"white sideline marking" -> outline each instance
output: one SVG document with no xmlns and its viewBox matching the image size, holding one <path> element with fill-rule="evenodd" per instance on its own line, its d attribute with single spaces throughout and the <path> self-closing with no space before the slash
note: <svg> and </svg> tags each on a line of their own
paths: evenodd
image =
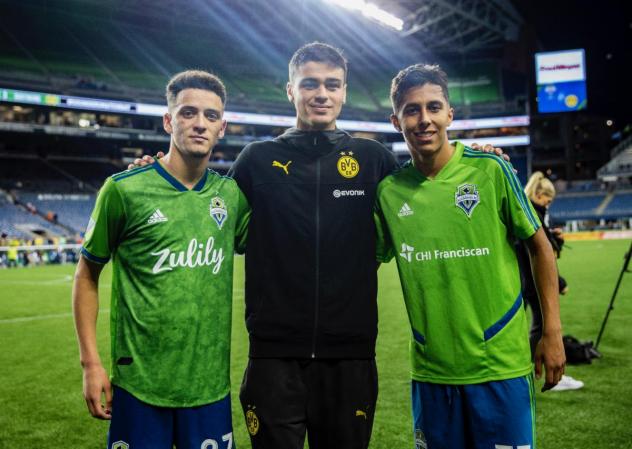
<svg viewBox="0 0 632 449">
<path fill-rule="evenodd" d="M 72 313 L 63 313 L 59 314 L 55 314 L 41 315 L 25 317 L 20 317 L 5 319 L 0 320 L 0 324 L 8 324 L 13 323 L 35 321 L 44 320 L 57 318 L 61 318 L 72 317 Z M 109 309 L 103 309 L 98 311 L 100 313 L 109 313 Z"/>
<path fill-rule="evenodd" d="M 41 315 L 23 317 L 19 317 L 7 319 L 0 319 L 0 324 L 9 324 L 14 323 L 35 321 L 51 319 L 73 317 L 72 313 L 68 312 L 68 313 Z M 243 294 L 245 289 L 241 288 L 237 288 L 233 290 L 233 294 Z M 110 313 L 109 309 L 100 309 L 98 313 Z"/>
<path fill-rule="evenodd" d="M 14 285 L 47 285 L 64 284 L 69 283 L 73 280 L 73 276 L 68 275 L 61 278 L 58 278 L 46 280 L 6 280 L 4 279 L 0 280 L 0 285 L 7 285 L 5 284 Z"/>
</svg>

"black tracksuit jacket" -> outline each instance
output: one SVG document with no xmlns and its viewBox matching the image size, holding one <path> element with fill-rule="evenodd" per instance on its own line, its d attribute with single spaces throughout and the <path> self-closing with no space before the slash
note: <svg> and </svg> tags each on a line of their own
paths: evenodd
<svg viewBox="0 0 632 449">
<path fill-rule="evenodd" d="M 274 140 L 249 144 L 238 157 L 230 172 L 248 199 L 252 210 L 246 250 L 246 323 L 250 340 L 250 358 L 374 358 L 377 333 L 377 281 L 375 255 L 375 230 L 372 215 L 377 183 L 397 167 L 393 155 L 382 145 L 372 140 L 352 137 L 344 131 L 306 132 L 293 128 Z"/>
</svg>

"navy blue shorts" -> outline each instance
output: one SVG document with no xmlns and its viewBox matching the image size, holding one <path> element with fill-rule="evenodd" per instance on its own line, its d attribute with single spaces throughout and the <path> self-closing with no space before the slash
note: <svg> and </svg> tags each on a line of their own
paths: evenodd
<svg viewBox="0 0 632 449">
<path fill-rule="evenodd" d="M 108 437 L 108 449 L 172 449 L 173 445 L 178 449 L 232 449 L 236 447 L 233 440 L 230 395 L 219 401 L 198 407 L 178 408 L 160 407 L 146 404 L 121 388 L 114 386 L 111 422 Z"/>
<path fill-rule="evenodd" d="M 531 375 L 512 379 L 469 385 L 453 385 L 435 384 L 412 381 L 412 404 L 416 449 L 535 449 L 535 412 L 533 376 Z"/>
</svg>

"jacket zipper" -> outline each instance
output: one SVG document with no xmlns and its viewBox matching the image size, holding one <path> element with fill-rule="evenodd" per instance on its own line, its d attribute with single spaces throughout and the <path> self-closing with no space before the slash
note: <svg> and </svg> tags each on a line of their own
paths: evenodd
<svg viewBox="0 0 632 449">
<path fill-rule="evenodd" d="M 320 159 L 317 159 L 316 172 L 316 212 L 315 216 L 316 232 L 315 251 L 316 249 L 315 258 L 315 295 L 314 306 L 315 306 L 313 334 L 311 358 L 315 358 L 316 340 L 318 323 L 319 313 L 319 260 L 320 228 L 320 205 L 319 201 L 320 191 Z"/>
</svg>

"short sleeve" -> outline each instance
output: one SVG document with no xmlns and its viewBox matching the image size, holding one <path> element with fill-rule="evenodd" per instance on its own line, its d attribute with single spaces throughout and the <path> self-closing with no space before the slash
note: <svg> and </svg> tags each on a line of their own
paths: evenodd
<svg viewBox="0 0 632 449">
<path fill-rule="evenodd" d="M 392 241 L 384 215 L 379 206 L 379 202 L 376 200 L 373 213 L 376 231 L 376 261 L 384 263 L 389 262 L 395 255 Z"/>
<path fill-rule="evenodd" d="M 85 235 L 84 243 L 80 253 L 90 261 L 102 264 L 107 263 L 118 244 L 124 226 L 125 214 L 122 197 L 116 185 L 116 183 L 112 178 L 108 178 L 99 192 Z"/>
<path fill-rule="evenodd" d="M 235 230 L 235 251 L 240 254 L 244 253 L 246 249 L 248 226 L 251 213 L 251 209 L 247 200 L 241 189 L 238 188 L 238 205 L 237 220 Z"/>
<path fill-rule="evenodd" d="M 511 230 L 513 235 L 519 239 L 524 240 L 534 235 L 541 226 L 540 221 L 531 203 L 525 194 L 522 186 L 515 174 L 510 164 L 501 159 L 500 164 L 501 169 L 497 174 L 501 187 L 500 189 L 503 196 L 501 204 L 503 214 L 506 224 Z"/>
</svg>

